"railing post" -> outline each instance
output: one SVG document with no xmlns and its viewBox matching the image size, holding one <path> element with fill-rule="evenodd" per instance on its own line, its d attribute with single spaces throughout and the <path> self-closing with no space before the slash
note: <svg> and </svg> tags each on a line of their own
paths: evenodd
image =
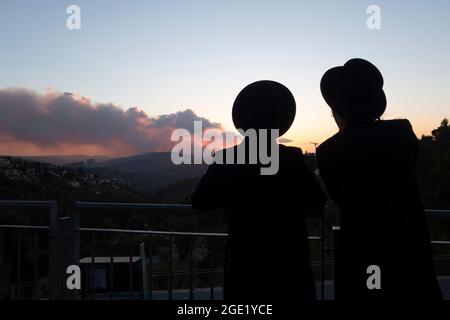
<svg viewBox="0 0 450 320">
<path fill-rule="evenodd" d="M 153 252 L 152 248 L 153 244 L 153 237 L 150 233 L 149 239 L 150 237 L 149 250 L 149 296 L 149 300 L 152 300 L 153 296 Z"/>
<path fill-rule="evenodd" d="M 17 294 L 16 298 L 14 299 L 21 300 L 21 289 L 22 284 L 21 281 L 21 277 L 22 269 L 21 264 L 22 259 L 21 258 L 22 254 L 21 245 L 21 230 L 17 230 L 17 245 L 16 247 L 17 251 L 16 256 L 17 261 L 16 272 Z"/>
<path fill-rule="evenodd" d="M 145 301 L 148 297 L 148 281 L 147 276 L 146 257 L 145 246 L 145 242 L 142 242 L 139 246 L 140 250 L 141 264 L 141 269 L 142 277 L 141 275 L 142 283 L 142 297 Z"/>
<path fill-rule="evenodd" d="M 189 243 L 189 298 L 190 300 L 194 300 L 194 277 L 193 258 L 193 253 L 194 245 L 195 241 L 193 237 L 189 237 L 188 239 Z"/>
<path fill-rule="evenodd" d="M 4 256 L 4 229 L 0 229 L 0 300 L 4 300 L 5 290 L 5 279 Z"/>
<path fill-rule="evenodd" d="M 340 246 L 341 242 L 340 235 L 340 226 L 333 226 L 332 228 L 333 262 L 333 278 L 334 296 L 334 300 L 339 300 L 341 290 L 340 275 Z"/>
<path fill-rule="evenodd" d="M 49 278 L 49 299 L 56 299 L 58 290 L 58 281 L 57 277 L 58 271 L 58 256 L 57 233 L 58 233 L 57 226 L 58 213 L 57 209 L 57 205 L 56 201 L 52 201 L 50 205 L 49 212 Z"/>
<path fill-rule="evenodd" d="M 80 252 L 80 214 L 76 209 L 72 214 L 72 264 L 79 266 Z M 79 300 L 81 295 L 81 290 L 74 289 L 73 291 L 72 289 L 72 299 L 77 300 Z"/>
<path fill-rule="evenodd" d="M 168 280 L 168 300 L 172 300 L 172 293 L 173 275 L 173 246 L 174 242 L 173 239 L 173 235 L 170 235 L 169 238 L 169 261 Z"/>
<path fill-rule="evenodd" d="M 323 301 L 325 298 L 325 292 L 324 294 L 325 288 L 325 284 L 324 286 L 325 280 L 325 210 L 322 210 L 321 221 L 321 234 L 320 239 L 321 237 L 320 244 L 320 268 L 321 288 L 321 300 Z"/>
<path fill-rule="evenodd" d="M 66 273 L 67 267 L 74 264 L 73 257 L 74 257 L 73 252 L 74 245 L 73 244 L 73 232 L 72 219 L 69 217 L 58 218 L 57 246 L 58 257 L 56 262 L 57 268 L 56 276 L 58 285 L 57 288 L 56 299 L 63 300 L 68 300 L 73 299 L 73 290 L 68 290 L 66 283 L 66 279 L 68 275 Z"/>
<path fill-rule="evenodd" d="M 68 265 L 78 265 L 79 255 L 79 235 L 76 231 L 78 230 L 79 219 L 75 216 L 75 218 L 69 217 L 58 218 L 57 216 L 56 203 L 51 205 L 50 220 L 50 240 L 49 285 L 49 299 L 67 300 L 76 299 L 79 297 L 79 290 L 69 290 L 66 285 L 66 280 L 67 276 L 66 272 Z"/>
</svg>

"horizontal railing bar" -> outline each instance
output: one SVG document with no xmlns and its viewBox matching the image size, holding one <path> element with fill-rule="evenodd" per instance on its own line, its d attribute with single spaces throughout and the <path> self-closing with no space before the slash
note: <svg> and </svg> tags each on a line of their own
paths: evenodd
<svg viewBox="0 0 450 320">
<path fill-rule="evenodd" d="M 217 269 L 196 269 L 196 274 L 201 274 L 220 273 L 218 274 L 223 273 L 223 269 L 219 268 Z M 189 271 L 183 270 L 179 270 L 181 271 L 173 271 L 173 275 L 180 276 L 187 276 L 189 275 Z M 165 277 L 167 276 L 167 272 L 154 272 L 152 277 Z M 311 265 L 315 266 L 319 266 L 320 265 L 320 261 L 311 261 Z M 326 265 L 330 265 L 332 264 L 332 260 L 326 260 L 325 263 Z"/>
<path fill-rule="evenodd" d="M 449 261 L 450 259 L 450 257 L 434 257 L 434 259 L 433 257 L 434 261 Z"/>
<path fill-rule="evenodd" d="M 166 231 L 140 230 L 120 229 L 116 229 L 94 228 L 76 228 L 75 231 L 93 232 L 116 233 L 142 234 L 160 235 L 164 235 L 168 236 L 172 235 L 187 236 L 200 236 L 223 237 L 227 237 L 229 233 L 214 233 L 208 232 L 210 233 L 198 232 L 188 232 Z M 311 236 L 307 238 L 310 240 L 321 240 L 321 237 Z"/>
<path fill-rule="evenodd" d="M 213 269 L 196 269 L 196 273 L 208 273 L 212 272 L 221 273 L 223 272 L 223 268 L 217 268 Z M 174 269 L 173 274 L 182 275 L 187 275 L 189 274 L 189 270 L 175 270 Z M 167 272 L 154 272 L 153 274 L 156 276 L 162 275 L 167 276 Z"/>
<path fill-rule="evenodd" d="M 441 210 L 427 209 L 429 210 L 425 210 L 427 218 L 427 219 L 433 221 L 433 220 L 440 221 L 438 220 L 445 221 L 450 221 L 450 210 Z"/>
<path fill-rule="evenodd" d="M 214 271 L 212 272 L 203 272 L 197 273 L 196 271 L 196 278 L 199 274 L 201 276 L 210 275 L 211 273 L 220 275 L 221 274 L 224 272 Z M 191 274 L 188 272 L 185 273 L 173 272 L 172 276 L 175 277 L 187 277 Z M 154 279 L 163 278 L 163 279 L 167 277 L 167 272 L 163 273 L 154 274 L 152 278 Z"/>
<path fill-rule="evenodd" d="M 175 214 L 189 214 L 222 213 L 225 211 L 221 210 L 208 210 L 206 211 L 193 209 L 191 205 L 175 204 L 162 204 L 140 203 L 110 203 L 88 202 L 83 202 L 77 201 L 74 205 L 75 209 L 82 211 L 96 210 L 121 211 L 132 210 L 147 211 L 152 212 L 156 214 L 168 213 Z"/>
<path fill-rule="evenodd" d="M 450 214 L 450 210 L 446 209 L 427 209 L 424 211 L 428 214 Z"/>
<path fill-rule="evenodd" d="M 229 235 L 226 233 L 210 233 L 190 232 L 186 232 L 166 231 L 162 231 L 140 230 L 117 229 L 91 228 L 77 228 L 76 231 L 94 232 L 117 233 L 141 234 L 160 235 L 164 235 L 171 236 L 169 235 L 192 236 L 203 236 L 222 237 L 226 237 Z"/>
<path fill-rule="evenodd" d="M 0 200 L 0 208 L 49 208 L 53 206 L 56 206 L 56 201 L 29 201 L 9 200 Z"/>
<path fill-rule="evenodd" d="M 39 281 L 29 281 L 27 282 L 21 282 L 20 284 L 14 283 L 11 284 L 11 286 L 20 287 L 27 287 L 37 285 L 35 284 Z"/>
<path fill-rule="evenodd" d="M 450 241 L 431 241 L 432 244 L 439 244 L 446 245 L 450 245 Z"/>
<path fill-rule="evenodd" d="M 41 230 L 46 230 L 50 229 L 49 226 L 39 226 L 21 225 L 0 225 L 0 230 L 1 228 L 18 229 L 24 229 Z"/>
<path fill-rule="evenodd" d="M 158 211 L 158 210 L 167 211 L 174 213 L 183 213 L 190 212 L 194 213 L 209 212 L 223 212 L 223 210 L 216 210 L 206 211 L 193 209 L 191 205 L 175 204 L 161 204 L 139 203 L 111 203 L 87 202 L 75 201 L 74 207 L 79 210 L 89 210 L 93 209 L 104 210 L 123 210 L 128 209 Z M 36 207 L 48 207 L 56 205 L 56 201 L 52 200 L 46 201 L 10 200 L 0 200 L 0 208 L 15 207 L 27 208 Z M 441 218 L 450 219 L 450 210 L 430 209 L 425 210 L 428 217 L 435 218 Z"/>
</svg>

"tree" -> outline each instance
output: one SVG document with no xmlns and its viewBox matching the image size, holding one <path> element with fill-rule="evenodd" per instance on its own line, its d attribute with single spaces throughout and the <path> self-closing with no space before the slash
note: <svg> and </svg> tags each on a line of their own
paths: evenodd
<svg viewBox="0 0 450 320">
<path fill-rule="evenodd" d="M 433 130 L 431 136 L 422 136 L 419 142 L 420 152 L 417 169 L 418 179 L 424 203 L 426 208 L 439 209 L 450 209 L 450 129 L 449 122 L 445 117 L 442 121 L 439 127 Z"/>
</svg>

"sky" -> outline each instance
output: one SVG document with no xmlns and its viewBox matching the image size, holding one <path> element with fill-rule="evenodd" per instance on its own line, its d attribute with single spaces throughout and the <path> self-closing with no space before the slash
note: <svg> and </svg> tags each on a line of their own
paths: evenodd
<svg viewBox="0 0 450 320">
<path fill-rule="evenodd" d="M 102 153 L 113 155 L 159 150 L 153 146 L 166 137 L 168 130 L 188 119 L 208 119 L 213 128 L 218 122 L 226 130 L 233 130 L 231 110 L 234 99 L 241 89 L 253 81 L 267 79 L 281 82 L 291 90 L 297 102 L 296 120 L 285 136 L 294 145 L 311 151 L 313 147 L 308 142 L 322 142 L 338 130 L 320 93 L 319 84 L 324 71 L 356 57 L 367 59 L 376 65 L 384 76 L 388 107 L 383 119 L 409 118 L 417 135 L 428 134 L 446 117 L 450 116 L 450 18 L 450 2 L 445 0 L 427 1 L 356 1 L 216 0 L 164 1 L 118 0 L 18 0 L 10 1 L 2 0 L 0 6 L 0 111 L 9 115 L 7 120 L 0 120 L 0 152 L 9 154 Z M 66 26 L 68 5 L 78 5 L 81 10 L 81 30 L 69 30 Z M 366 11 L 371 4 L 380 7 L 381 29 L 370 30 L 366 24 L 369 15 Z M 105 113 L 117 122 L 101 121 L 85 125 L 86 117 L 100 120 Z M 165 116 L 164 136 L 158 135 L 160 115 Z M 138 136 L 127 135 L 128 124 Z M 114 131 L 116 124 L 127 138 Z M 56 110 L 59 115 L 45 118 L 49 114 Z M 89 129 L 96 138 L 89 142 Z M 48 139 L 51 134 L 61 139 Z"/>
</svg>

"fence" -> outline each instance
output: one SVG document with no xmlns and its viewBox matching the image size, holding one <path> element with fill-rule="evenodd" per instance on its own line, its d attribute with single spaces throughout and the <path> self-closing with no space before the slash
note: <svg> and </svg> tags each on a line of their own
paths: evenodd
<svg viewBox="0 0 450 320">
<path fill-rule="evenodd" d="M 129 212 L 144 211 L 148 213 L 162 213 L 180 215 L 191 215 L 220 214 L 220 211 L 213 211 L 213 212 L 193 210 L 190 205 L 143 204 L 94 203 L 84 202 L 75 202 L 75 212 L 73 216 L 74 224 L 75 243 L 79 243 L 80 233 L 85 232 L 91 233 L 91 258 L 92 263 L 91 270 L 96 267 L 94 266 L 95 248 L 95 234 L 99 233 L 144 235 L 149 236 L 151 243 L 153 236 L 160 236 L 167 237 L 169 241 L 169 263 L 167 279 L 167 283 L 168 299 L 171 300 L 173 296 L 172 279 L 173 281 L 173 245 L 174 237 L 181 236 L 189 237 L 189 298 L 194 299 L 194 274 L 192 254 L 193 252 L 193 245 L 196 237 L 215 238 L 221 238 L 228 237 L 226 233 L 185 232 L 165 231 L 133 230 L 92 228 L 80 228 L 80 213 L 87 211 L 95 212 L 104 211 Z M 321 223 L 321 236 L 310 236 L 309 241 L 320 241 L 321 247 L 321 263 L 320 267 L 321 281 L 321 296 L 323 300 L 324 284 L 324 243 L 323 239 L 324 227 Z M 129 279 L 129 297 L 132 298 L 132 289 L 133 285 L 132 258 L 130 253 L 129 262 L 130 266 Z M 214 299 L 213 277 L 212 273 L 216 272 L 211 262 L 210 289 L 209 299 Z M 110 247 L 110 273 L 114 267 L 113 258 L 114 254 L 113 249 L 113 246 Z M 151 280 L 153 276 L 152 267 L 153 263 L 149 262 L 149 276 Z M 109 286 L 111 300 L 113 297 L 113 283 Z M 152 300 L 152 288 L 150 288 L 148 298 Z M 95 297 L 95 291 L 91 293 L 91 297 Z M 79 247 L 74 250 L 79 252 Z M 109 279 L 114 279 L 111 275 Z M 321 217 L 322 222 L 324 217 Z"/>
<path fill-rule="evenodd" d="M 114 254 L 114 237 L 121 234 L 146 236 L 151 244 L 153 237 L 166 237 L 169 242 L 169 257 L 167 275 L 167 291 L 169 300 L 173 298 L 173 292 L 172 283 L 174 274 L 173 269 L 173 247 L 174 237 L 189 237 L 189 298 L 194 299 L 194 277 L 195 271 L 193 265 L 193 246 L 197 237 L 210 238 L 227 238 L 227 233 L 163 231 L 97 228 L 80 227 L 81 214 L 88 211 L 93 212 L 117 212 L 126 213 L 131 211 L 172 215 L 193 215 L 220 214 L 219 211 L 208 212 L 195 210 L 189 205 L 143 204 L 133 203 L 100 203 L 76 202 L 71 217 L 58 217 L 57 205 L 55 201 L 40 202 L 30 201 L 0 201 L 0 209 L 32 209 L 43 208 L 49 211 L 48 225 L 0 225 L 0 293 L 4 286 L 4 247 L 3 230 L 8 229 L 17 229 L 16 257 L 17 261 L 16 282 L 13 286 L 17 292 L 12 298 L 22 299 L 20 293 L 22 286 L 34 286 L 36 293 L 33 297 L 39 298 L 37 293 L 39 271 L 35 272 L 34 281 L 25 283 L 21 282 L 21 260 L 22 252 L 20 235 L 25 230 L 47 230 L 49 235 L 48 268 L 48 299 L 77 299 L 81 297 L 79 290 L 68 290 L 65 280 L 67 276 L 65 272 L 68 265 L 80 265 L 80 240 L 83 233 L 91 234 L 91 255 L 90 265 L 87 269 L 87 286 L 91 291 L 87 296 L 92 299 L 96 297 L 94 284 L 96 259 L 95 246 L 96 236 L 108 234 L 111 238 L 109 252 L 109 269 L 111 282 L 109 286 L 109 298 L 113 299 L 114 285 L 114 265 L 117 258 Z M 323 217 L 321 217 L 321 234 L 317 236 L 310 236 L 309 241 L 320 241 L 320 269 L 322 300 L 324 288 L 324 238 Z M 129 298 L 135 297 L 133 290 L 134 285 L 133 276 L 133 260 L 131 245 L 128 259 L 129 269 L 128 275 L 129 289 Z M 212 263 L 209 271 L 210 281 L 209 298 L 214 300 L 214 275 L 221 272 L 213 268 Z M 149 281 L 150 287 L 142 290 L 144 294 L 141 298 L 152 299 L 153 288 L 151 287 L 152 281 Z M 153 273 L 151 260 L 153 256 L 150 251 L 149 257 L 150 261 L 148 273 L 150 278 L 161 276 Z M 35 251 L 38 251 L 39 241 L 37 231 L 35 237 Z M 35 271 L 39 267 L 38 259 L 35 259 Z"/>
<path fill-rule="evenodd" d="M 0 209 L 22 209 L 32 211 L 38 209 L 42 209 L 48 212 L 48 225 L 0 225 L 0 298 L 4 297 L 5 283 L 5 233 L 5 229 L 16 230 L 16 283 L 14 296 L 20 299 L 23 286 L 34 286 L 34 298 L 38 297 L 39 263 L 38 257 L 40 232 L 44 232 L 48 233 L 49 252 L 48 259 L 48 298 L 53 299 L 57 298 L 57 279 L 55 276 L 58 270 L 57 260 L 53 258 L 57 255 L 57 243 L 56 239 L 57 233 L 57 219 L 58 215 L 57 208 L 57 203 L 54 201 L 0 201 Z M 22 283 L 21 275 L 22 259 L 22 232 L 25 231 L 33 231 L 34 243 L 34 280 L 31 284 Z"/>
<path fill-rule="evenodd" d="M 209 212 L 193 210 L 190 205 L 184 205 L 76 202 L 71 215 L 67 217 L 58 217 L 58 209 L 56 201 L 0 201 L 0 209 L 19 209 L 28 210 L 32 213 L 37 209 L 48 213 L 48 223 L 36 225 L 22 225 L 0 224 L 0 299 L 4 297 L 5 287 L 5 230 L 12 230 L 16 232 L 15 283 L 10 286 L 13 292 L 10 297 L 17 299 L 25 298 L 21 294 L 25 287 L 33 288 L 33 298 L 64 299 L 76 299 L 85 298 L 94 299 L 99 296 L 111 299 L 115 298 L 114 270 L 117 262 L 121 261 L 128 264 L 128 291 L 127 298 L 152 299 L 155 291 L 152 285 L 152 279 L 164 277 L 164 273 L 153 271 L 152 241 L 156 237 L 165 237 L 169 243 L 168 264 L 166 276 L 167 288 L 167 299 L 173 299 L 173 277 L 182 275 L 189 277 L 188 295 L 190 299 L 194 299 L 195 288 L 194 281 L 196 274 L 209 275 L 210 282 L 208 299 L 215 299 L 214 277 L 222 271 L 215 269 L 212 260 L 209 269 L 195 270 L 193 262 L 193 251 L 196 238 L 217 239 L 226 239 L 227 233 L 205 232 L 193 232 L 142 230 L 103 228 L 81 227 L 82 213 L 115 212 L 119 213 L 142 212 L 153 214 L 192 216 L 210 214 L 222 214 L 218 211 Z M 146 259 L 145 242 L 149 243 L 149 263 L 142 261 L 144 272 L 136 274 L 133 265 L 139 258 L 133 255 L 133 248 L 130 241 L 129 255 L 124 258 L 115 257 L 114 240 L 118 235 L 145 236 L 143 255 Z M 80 290 L 68 290 L 66 283 L 66 266 L 80 264 L 80 244 L 82 234 L 90 236 L 90 259 L 86 264 L 86 282 L 84 296 Z M 109 277 L 108 292 L 101 295 L 96 295 L 96 261 L 100 259 L 95 252 L 97 237 L 109 236 L 109 256 L 102 261 L 109 266 Z M 33 232 L 33 269 L 34 277 L 33 281 L 22 281 L 22 232 Z M 42 233 L 47 233 L 48 245 L 48 295 L 39 294 L 38 284 L 40 272 L 38 255 Z M 188 252 L 189 266 L 186 272 L 174 272 L 173 267 L 174 258 L 173 247 L 175 237 L 185 237 L 189 239 Z M 320 298 L 324 299 L 325 279 L 325 224 L 324 217 L 320 216 L 320 235 L 309 236 L 309 241 L 318 241 L 320 245 Z M 338 276 L 340 229 L 337 225 L 332 230 L 332 262 L 335 296 L 339 291 L 339 274 Z M 427 216 L 430 221 L 450 221 L 450 210 L 427 210 Z M 135 296 L 136 280 L 140 277 L 142 295 Z M 438 245 L 450 245 L 450 241 L 438 240 L 431 243 Z M 149 269 L 144 268 L 148 265 Z"/>
</svg>

